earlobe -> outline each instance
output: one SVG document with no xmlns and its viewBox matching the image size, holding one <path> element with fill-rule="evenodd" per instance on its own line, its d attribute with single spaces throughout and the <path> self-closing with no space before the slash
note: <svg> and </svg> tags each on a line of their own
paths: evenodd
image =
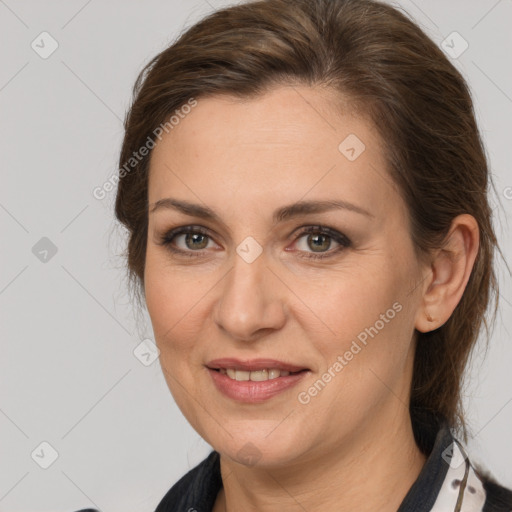
<svg viewBox="0 0 512 512">
<path fill-rule="evenodd" d="M 415 325 L 416 330 L 423 333 L 429 332 L 436 329 L 440 326 L 436 318 L 431 316 L 428 311 L 423 308 L 418 313 Z"/>
<path fill-rule="evenodd" d="M 462 214 L 454 219 L 450 230 L 442 247 L 434 252 L 431 262 L 431 269 L 432 275 L 431 279 L 426 281 L 420 306 L 417 312 L 415 327 L 419 332 L 430 332 L 442 326 L 450 317 L 461 299 L 472 271 L 479 247 L 479 231 L 477 222 L 474 217 L 468 214 Z"/>
</svg>

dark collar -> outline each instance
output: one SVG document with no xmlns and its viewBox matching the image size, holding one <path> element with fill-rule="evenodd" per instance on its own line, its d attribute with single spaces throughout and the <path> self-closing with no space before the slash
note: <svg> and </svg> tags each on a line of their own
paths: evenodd
<svg viewBox="0 0 512 512">
<path fill-rule="evenodd" d="M 450 446 L 452 445 L 454 440 L 447 423 L 442 421 L 434 441 L 433 446 L 428 446 L 428 434 L 427 432 L 423 451 L 428 454 L 427 460 L 418 477 L 406 495 L 397 512 L 430 512 L 444 483 L 449 468 L 449 464 L 446 460 Z"/>
</svg>

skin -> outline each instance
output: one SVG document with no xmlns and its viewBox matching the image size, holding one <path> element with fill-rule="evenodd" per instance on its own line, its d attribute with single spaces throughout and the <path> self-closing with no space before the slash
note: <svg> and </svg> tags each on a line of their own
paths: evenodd
<svg viewBox="0 0 512 512">
<path fill-rule="evenodd" d="M 318 88 L 279 86 L 257 98 L 241 100 L 225 95 L 199 99 L 196 107 L 156 145 L 151 158 L 148 198 L 151 210 L 156 201 L 170 197 L 207 206 L 216 212 L 221 221 L 204 220 L 169 208 L 159 208 L 149 214 L 145 278 L 145 295 L 164 374 L 174 399 L 193 428 L 220 453 L 223 488 L 216 499 L 215 511 L 396 511 L 427 460 L 414 443 L 408 405 L 416 330 L 426 332 L 444 324 L 461 298 L 478 249 L 478 227 L 473 217 L 464 214 L 455 219 L 443 249 L 434 252 L 427 263 L 419 261 L 414 253 L 405 204 L 387 174 L 380 138 L 370 121 L 351 112 L 349 102 L 336 102 L 332 91 Z M 298 385 L 260 404 L 244 404 L 223 396 L 214 386 L 205 363 L 219 357 L 278 359 L 311 369 Z M 351 345 L 354 340 L 397 302 L 403 307 L 308 404 L 299 403 L 297 395 L 315 383 Z M 345 200 L 370 212 L 370 216 L 342 209 L 300 216 L 272 224 L 272 211 L 298 200 Z M 203 258 L 174 254 L 160 241 L 171 228 L 202 225 L 210 235 L 187 245 L 184 234 L 174 239 L 174 246 Z M 327 226 L 347 236 L 352 244 L 336 252 L 340 244 L 327 236 L 318 249 L 298 227 Z M 337 148 L 349 134 L 356 134 L 367 148 L 351 162 Z M 235 250 L 250 235 L 264 251 L 249 264 Z M 259 457 L 254 464 L 242 455 L 250 442 Z M 320 260 L 300 258 L 322 252 L 331 256 Z"/>
</svg>

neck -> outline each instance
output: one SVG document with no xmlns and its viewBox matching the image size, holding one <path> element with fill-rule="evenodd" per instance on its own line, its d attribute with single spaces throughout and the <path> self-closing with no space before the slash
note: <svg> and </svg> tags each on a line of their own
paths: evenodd
<svg viewBox="0 0 512 512">
<path fill-rule="evenodd" d="M 369 422 L 343 442 L 337 451 L 332 448 L 303 464 L 297 464 L 292 467 L 266 469 L 245 467 L 221 456 L 221 470 L 223 485 L 214 508 L 214 512 L 234 512 L 239 510 L 265 512 L 280 509 L 315 512 L 346 512 L 350 511 L 367 512 L 378 510 L 382 512 L 395 512 L 421 471 L 426 459 L 416 445 L 408 411 L 401 405 L 401 411 L 394 409 L 383 418 Z"/>
</svg>

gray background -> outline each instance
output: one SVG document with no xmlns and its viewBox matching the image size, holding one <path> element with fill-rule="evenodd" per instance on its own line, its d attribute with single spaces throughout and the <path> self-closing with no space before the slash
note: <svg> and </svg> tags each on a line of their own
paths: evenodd
<svg viewBox="0 0 512 512">
<path fill-rule="evenodd" d="M 0 44 L 2 60 L 0 71 L 0 154 L 1 162 L 0 217 L 2 240 L 0 275 L 1 341 L 0 377 L 0 511 L 70 511 L 92 505 L 104 511 L 152 511 L 174 481 L 203 458 L 211 449 L 186 423 L 168 391 L 157 360 L 147 367 L 132 353 L 142 340 L 153 335 L 146 315 L 138 319 L 130 304 L 122 264 L 123 234 L 113 220 L 114 191 L 100 202 L 91 193 L 115 172 L 122 133 L 122 120 L 130 101 L 132 85 L 141 66 L 173 40 L 182 29 L 226 2 L 208 0 L 124 2 L 91 0 L 46 1 L 0 0 Z M 470 82 L 498 193 L 493 198 L 496 227 L 505 257 L 510 261 L 512 239 L 507 224 L 512 208 L 511 140 L 512 78 L 510 70 L 512 6 L 511 0 L 403 1 L 399 2 L 439 44 L 455 30 L 469 43 L 468 49 L 454 61 Z M 497 324 L 485 362 L 478 351 L 466 392 L 469 423 L 474 435 L 468 446 L 473 460 L 482 461 L 503 484 L 512 487 L 512 409 L 511 280 L 500 261 L 499 277 L 503 295 Z M 51 41 L 38 36 L 45 30 L 58 42 L 58 49 L 44 60 L 31 46 L 32 41 L 49 51 Z M 40 444 L 47 441 L 59 456 L 46 470 L 40 466 L 51 462 L 52 449 Z M 56 254 L 42 252 L 49 245 L 46 236 L 57 249 Z M 461 40 L 454 41 L 455 49 L 461 49 Z"/>
</svg>

